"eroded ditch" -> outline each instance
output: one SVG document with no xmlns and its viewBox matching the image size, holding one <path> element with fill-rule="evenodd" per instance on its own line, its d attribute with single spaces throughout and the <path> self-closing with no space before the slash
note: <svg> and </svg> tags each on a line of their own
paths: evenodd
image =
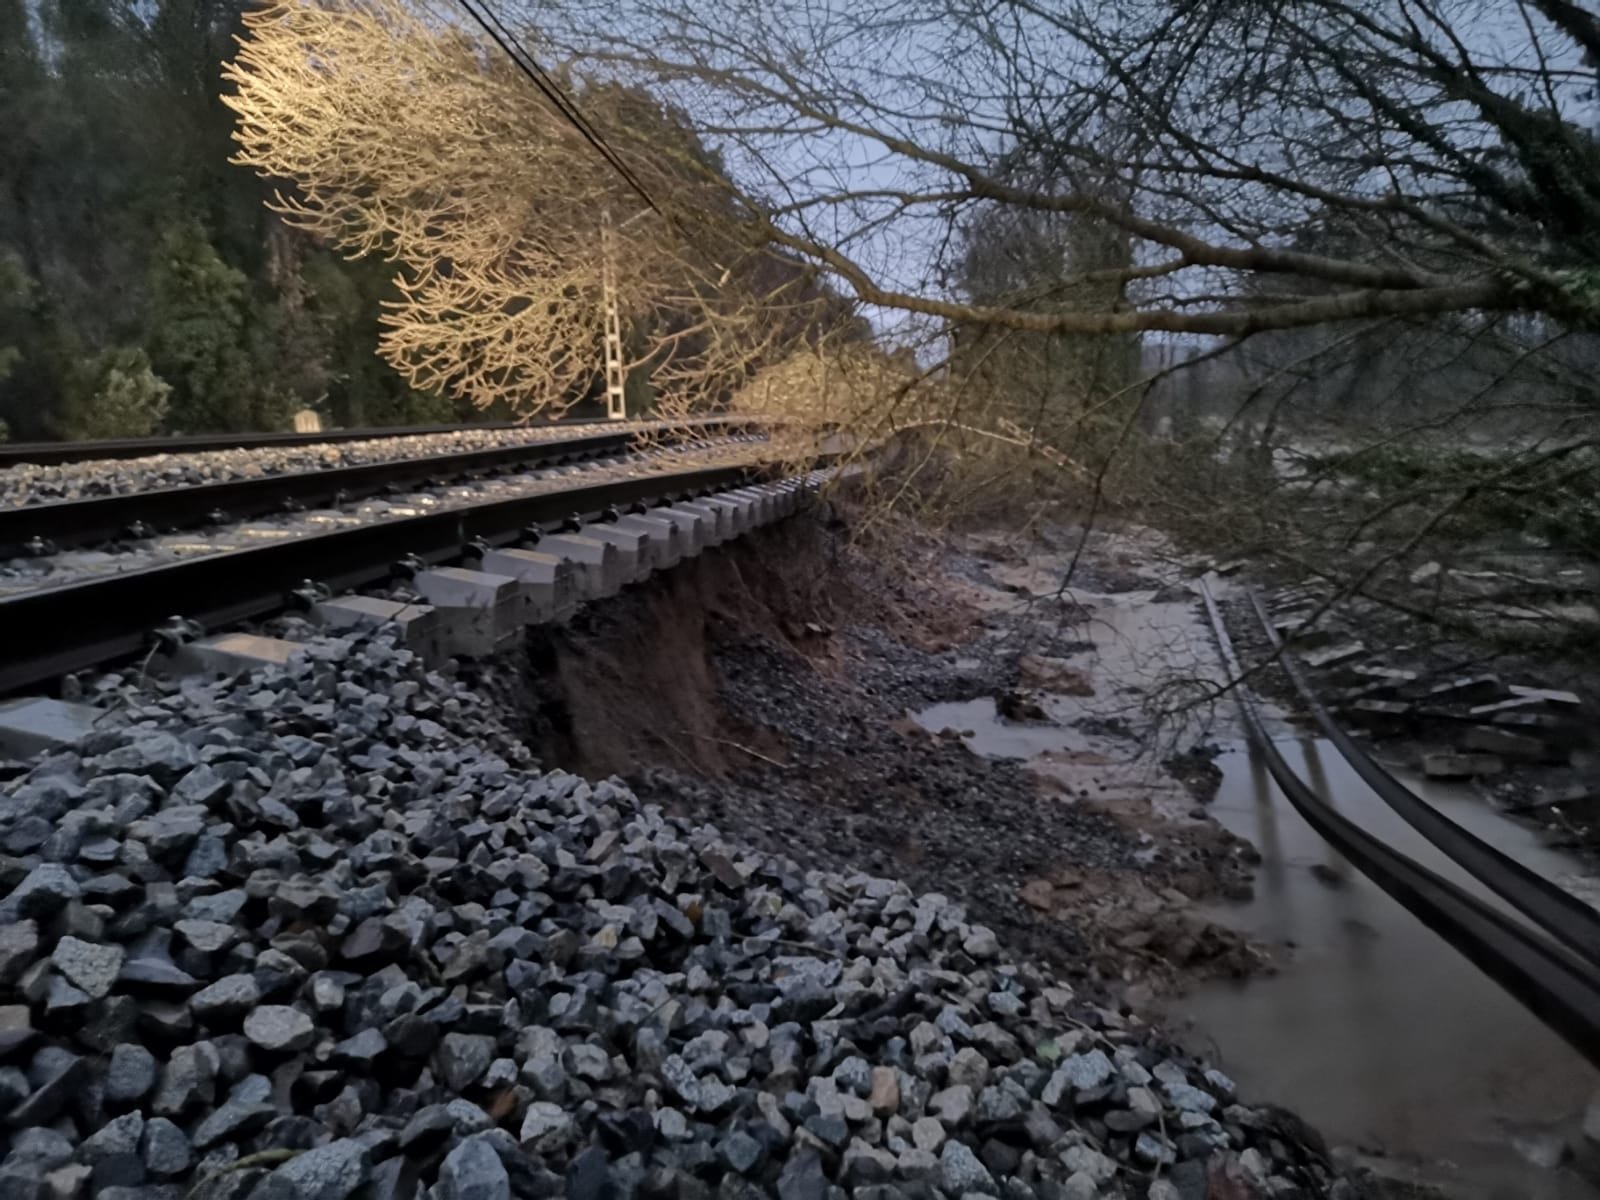
<svg viewBox="0 0 1600 1200">
<path fill-rule="evenodd" d="M 923 549 L 919 562 L 875 563 L 818 524 L 797 522 L 755 547 L 732 547 L 601 610 L 534 649 L 545 701 L 529 718 L 543 755 L 591 776 L 619 773 L 651 799 L 802 864 L 888 873 L 960 901 L 1019 948 L 1052 961 L 1131 1011 L 1162 1014 L 1198 1047 L 1218 1053 L 1266 1097 L 1300 1111 L 1387 1179 L 1393 1195 L 1438 1186 L 1452 1196 L 1590 1197 L 1585 1141 L 1574 1125 L 1594 1080 L 1557 1041 L 1398 909 L 1382 911 L 1365 885 L 1282 835 L 1299 819 L 1255 803 L 1247 820 L 1238 808 L 1242 755 L 1212 756 L 1234 736 L 1230 706 L 1195 703 L 1220 677 L 1181 567 L 1151 550 L 1149 534 L 1094 539 L 1071 592 L 1058 587 L 1069 541 L 1023 554 L 995 535 Z M 1476 818 L 1528 836 L 1479 803 Z M 1449 1020 L 1427 1021 L 1428 1001 L 1451 1006 Z"/>
</svg>

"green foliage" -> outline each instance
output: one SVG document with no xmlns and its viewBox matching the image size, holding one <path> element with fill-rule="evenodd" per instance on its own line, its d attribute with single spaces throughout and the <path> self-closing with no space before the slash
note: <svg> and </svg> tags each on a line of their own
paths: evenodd
<svg viewBox="0 0 1600 1200">
<path fill-rule="evenodd" d="M 143 437 L 156 432 L 167 412 L 171 386 L 155 375 L 143 348 L 123 348 L 101 353 L 79 363 L 69 376 L 63 419 L 63 433 L 72 438 L 90 439 Z"/>
<path fill-rule="evenodd" d="M 187 222 L 165 232 L 153 256 L 149 273 L 146 345 L 157 373 L 173 386 L 169 427 L 184 432 L 277 427 L 290 410 L 291 402 L 276 379 L 263 379 L 256 371 L 249 326 L 251 308 L 248 279 L 242 272 L 224 262 L 197 223 Z"/>
<path fill-rule="evenodd" d="M 245 0 L 156 0 L 137 6 L 117 0 L 0 0 L 0 416 L 20 438 L 109 436 L 144 429 L 190 431 L 286 428 L 291 412 L 309 405 L 337 425 L 413 423 L 474 419 L 445 400 L 413 393 L 375 354 L 379 305 L 394 294 L 386 263 L 347 263 L 285 227 L 262 206 L 270 185 L 230 163 L 232 115 L 219 100 L 221 64 L 231 52 Z"/>
<path fill-rule="evenodd" d="M 23 331 L 19 327 L 31 307 L 34 283 L 14 257 L 0 254 L 0 382 L 4 381 L 22 358 L 22 352 L 17 343 Z"/>
</svg>

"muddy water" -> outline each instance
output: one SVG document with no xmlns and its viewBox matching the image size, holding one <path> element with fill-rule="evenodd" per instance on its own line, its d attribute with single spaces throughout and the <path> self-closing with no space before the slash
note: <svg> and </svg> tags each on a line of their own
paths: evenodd
<svg viewBox="0 0 1600 1200">
<path fill-rule="evenodd" d="M 1576 1054 L 1388 896 L 1351 869 L 1310 829 L 1248 754 L 1235 748 L 1220 761 L 1226 773 L 1212 815 L 1262 851 L 1254 901 L 1215 908 L 1211 917 L 1286 951 L 1281 974 L 1240 984 L 1205 984 L 1173 1006 L 1167 1024 L 1196 1049 L 1210 1049 L 1249 1094 L 1290 1107 L 1320 1128 L 1331 1142 L 1384 1153 L 1370 1162 L 1385 1175 L 1440 1186 L 1452 1197 L 1590 1200 L 1600 1194 L 1573 1166 L 1539 1167 L 1530 1161 L 1556 1152 L 1561 1141 L 1589 1158 L 1578 1123 L 1600 1080 Z M 1283 745 L 1291 765 L 1324 787 L 1343 812 L 1392 846 L 1488 899 L 1484 891 L 1389 810 L 1325 743 L 1290 740 Z M 1499 816 L 1467 789 L 1409 782 L 1448 815 L 1528 866 L 1594 901 L 1571 859 L 1542 847 L 1531 832 Z"/>
<path fill-rule="evenodd" d="M 1585 1142 L 1578 1126 L 1600 1079 L 1576 1054 L 1394 901 L 1345 864 L 1308 826 L 1242 750 L 1233 749 L 1219 761 L 1226 778 L 1209 814 L 1262 852 L 1252 902 L 1211 908 L 1206 915 L 1274 947 L 1281 971 L 1242 984 L 1206 983 L 1170 1007 L 1169 1031 L 1221 1063 L 1250 1097 L 1283 1105 L 1318 1126 L 1332 1145 L 1358 1148 L 1375 1171 L 1396 1180 L 1428 1184 L 1463 1200 L 1600 1200 L 1594 1161 L 1600 1150 Z M 1076 664 L 1090 669 L 1098 694 L 1088 698 L 1036 693 L 1049 721 L 1017 724 L 998 718 L 992 699 L 935 706 L 914 716 L 929 731 L 956 730 L 975 753 L 1022 760 L 1044 778 L 1068 781 L 1067 793 L 1122 811 L 1188 821 L 1193 802 L 1165 776 L 1149 747 L 1110 742 L 1072 727 L 1081 716 L 1127 716 L 1136 729 L 1166 700 L 1174 677 L 1217 682 L 1225 677 L 1195 605 L 1159 602 L 1151 592 L 1098 595 L 1073 593 L 1093 614 L 1073 631 L 1094 645 Z M 1332 748 L 1289 737 L 1285 755 L 1350 817 L 1396 848 L 1487 899 L 1493 899 L 1373 796 Z M 1596 903 L 1600 892 L 1567 857 L 1543 848 L 1531 832 L 1501 817 L 1469 790 L 1408 781 L 1452 818 L 1538 872 Z M 994 567 L 992 576 L 1037 598 L 1055 589 L 1060 564 L 1041 560 L 1022 568 Z M 1189 714 L 1201 727 L 1169 731 L 1179 749 L 1196 736 L 1236 737 L 1230 704 Z M 1269 726 L 1287 732 L 1281 715 L 1264 706 Z M 1017 597 L 996 593 L 988 606 L 1010 607 Z M 1564 1155 L 1562 1166 L 1534 1164 Z"/>
<path fill-rule="evenodd" d="M 990 757 L 1028 760 L 1055 752 L 1087 748 L 1087 739 L 1055 724 L 1012 723 L 999 718 L 996 702 L 991 696 L 971 700 L 936 704 L 912 715 L 915 721 L 930 732 L 956 731 L 974 753 Z"/>
</svg>

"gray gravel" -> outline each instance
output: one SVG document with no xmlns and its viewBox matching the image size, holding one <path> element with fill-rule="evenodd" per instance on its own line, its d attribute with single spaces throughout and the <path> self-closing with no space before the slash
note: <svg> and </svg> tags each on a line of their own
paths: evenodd
<svg viewBox="0 0 1600 1200">
<path fill-rule="evenodd" d="M 0 504 L 21 505 L 158 490 L 513 446 L 578 436 L 612 427 L 607 422 L 593 425 L 515 429 L 464 428 L 445 433 L 296 446 L 153 455 L 146 458 L 99 460 L 51 465 L 22 464 L 0 470 Z"/>
<path fill-rule="evenodd" d="M 0 900 L 10 922 L 0 963 L 0 1195 L 38 1200 L 411 1200 L 527 1200 L 549 1196 L 899 1200 L 903 1197 L 1356 1196 L 1292 1117 L 1238 1101 L 1231 1081 L 1022 960 L 946 897 L 866 874 L 812 871 L 727 841 L 713 828 L 667 818 L 618 784 L 541 771 L 480 696 L 380 636 L 314 642 L 303 664 L 236 682 L 133 685 L 108 676 L 97 691 L 118 712 L 74 751 L 47 756 L 10 782 L 0 812 Z"/>
</svg>

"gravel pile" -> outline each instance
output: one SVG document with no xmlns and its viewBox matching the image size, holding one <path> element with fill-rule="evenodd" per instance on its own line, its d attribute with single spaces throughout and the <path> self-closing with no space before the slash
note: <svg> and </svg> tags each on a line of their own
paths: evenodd
<svg viewBox="0 0 1600 1200">
<path fill-rule="evenodd" d="M 1151 1196 L 1152 1200 L 1352 1194 L 1284 1114 L 1239 1103 L 1230 1082 L 1007 952 L 950 900 L 867 875 L 808 872 L 726 843 L 714 829 L 669 819 L 616 784 L 538 770 L 492 712 L 454 677 L 430 673 L 384 637 L 309 643 L 305 662 L 238 681 L 136 689 L 110 676 L 100 699 L 120 704 L 101 732 L 12 776 L 0 809 L 0 1197 L 4 1200 L 362 1200 L 652 1197 L 815 1198 Z"/>
<path fill-rule="evenodd" d="M 0 470 L 0 504 L 17 505 L 135 493 L 142 491 L 192 486 L 535 443 L 593 432 L 589 427 L 560 426 L 498 429 L 468 427 L 444 433 L 333 443 L 156 455 L 144 458 L 88 461 L 53 465 L 26 464 Z"/>
</svg>

